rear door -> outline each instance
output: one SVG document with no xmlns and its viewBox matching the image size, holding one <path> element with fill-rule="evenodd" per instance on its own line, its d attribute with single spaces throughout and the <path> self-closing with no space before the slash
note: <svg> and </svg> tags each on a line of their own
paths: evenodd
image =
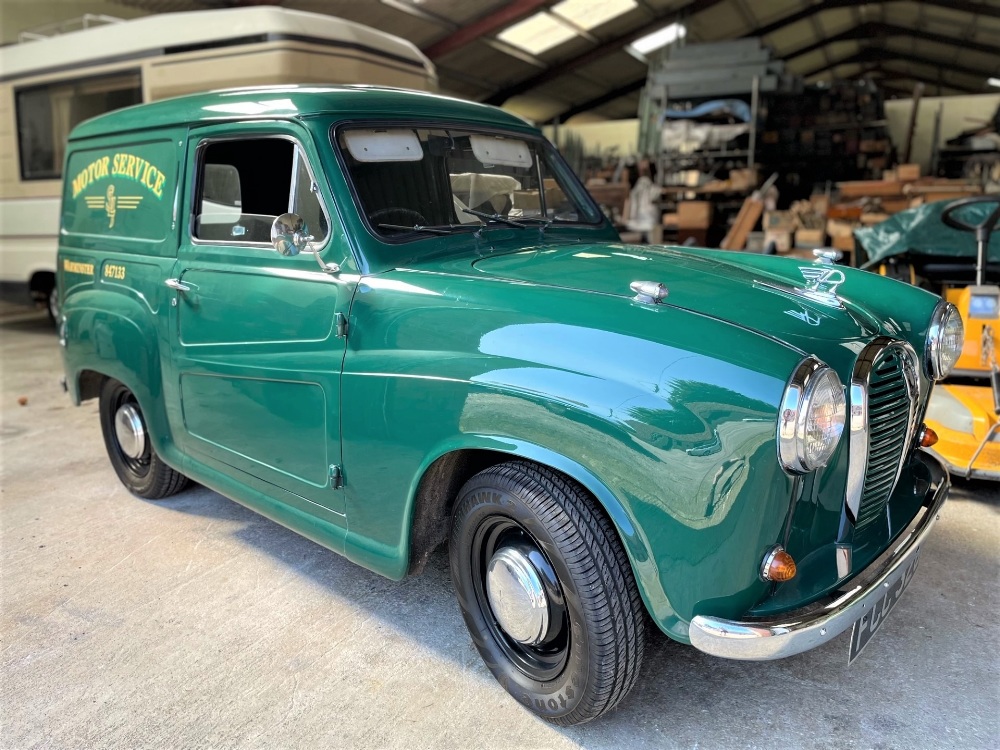
<svg viewBox="0 0 1000 750">
<path fill-rule="evenodd" d="M 317 259 L 341 264 L 345 259 L 332 257 L 346 245 L 332 225 L 329 194 L 316 178 L 318 162 L 307 132 L 290 123 L 230 125 L 207 129 L 191 140 L 189 162 L 194 188 L 188 202 L 190 225 L 169 284 L 175 289 L 171 341 L 181 413 L 172 415 L 187 453 L 281 500 L 342 524 L 345 505 L 337 475 L 340 459 L 340 380 L 346 339 L 337 314 L 347 318 L 355 284 L 320 268 Z M 271 223 L 286 211 L 301 215 L 313 240 L 307 250 L 295 256 L 279 255 L 270 242 Z"/>
</svg>

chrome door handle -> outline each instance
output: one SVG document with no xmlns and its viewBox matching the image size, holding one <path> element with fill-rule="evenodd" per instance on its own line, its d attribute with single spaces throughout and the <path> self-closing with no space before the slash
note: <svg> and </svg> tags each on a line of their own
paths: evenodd
<svg viewBox="0 0 1000 750">
<path fill-rule="evenodd" d="M 171 278 L 164 281 L 165 285 L 180 292 L 186 292 L 191 291 L 192 287 L 184 283 L 179 279 L 175 278 Z"/>
</svg>

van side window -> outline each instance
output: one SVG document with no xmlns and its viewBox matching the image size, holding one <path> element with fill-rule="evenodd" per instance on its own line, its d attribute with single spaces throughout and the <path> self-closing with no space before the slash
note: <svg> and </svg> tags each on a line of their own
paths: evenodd
<svg viewBox="0 0 1000 750">
<path fill-rule="evenodd" d="M 61 175 L 67 137 L 71 129 L 84 120 L 113 110 L 140 103 L 142 99 L 141 77 L 137 70 L 126 73 L 69 80 L 17 90 L 15 101 L 21 176 L 23 180 L 44 179 L 58 179 Z"/>
<path fill-rule="evenodd" d="M 197 239 L 213 242 L 270 244 L 270 231 L 274 218 L 290 211 L 302 217 L 314 243 L 323 243 L 329 230 L 327 217 L 316 193 L 304 154 L 293 142 L 280 138 L 255 138 L 214 142 L 205 145 L 202 152 L 194 234 Z"/>
</svg>

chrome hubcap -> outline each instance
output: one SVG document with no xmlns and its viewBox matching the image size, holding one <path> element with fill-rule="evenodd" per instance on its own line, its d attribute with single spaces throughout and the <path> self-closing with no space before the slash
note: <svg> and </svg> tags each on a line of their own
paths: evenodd
<svg viewBox="0 0 1000 750">
<path fill-rule="evenodd" d="M 146 432 L 138 409 L 131 402 L 119 406 L 115 416 L 115 431 L 118 444 L 123 454 L 128 458 L 137 459 L 143 455 L 146 445 Z"/>
<path fill-rule="evenodd" d="M 539 644 L 545 639 L 549 628 L 549 605 L 544 586 L 537 570 L 525 554 L 511 547 L 503 547 L 495 552 L 489 564 L 486 579 L 487 596 L 493 613 L 504 632 L 517 642 L 531 646 Z"/>
</svg>

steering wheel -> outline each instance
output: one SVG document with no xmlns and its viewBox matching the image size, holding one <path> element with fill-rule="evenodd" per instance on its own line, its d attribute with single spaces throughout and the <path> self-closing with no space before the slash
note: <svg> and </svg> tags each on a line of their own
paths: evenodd
<svg viewBox="0 0 1000 750">
<path fill-rule="evenodd" d="M 954 201 L 945 207 L 941 215 L 942 221 L 948 226 L 959 231 L 974 233 L 977 245 L 976 285 L 983 286 L 987 260 L 987 250 L 991 235 L 1000 227 L 1000 196 L 973 196 Z M 984 220 L 977 224 L 970 224 L 962 221 L 954 215 L 959 211 L 968 206 L 982 203 L 994 204 L 995 208 Z"/>
<path fill-rule="evenodd" d="M 951 228 L 961 231 L 976 233 L 978 241 L 981 234 L 985 234 L 984 239 L 988 240 L 989 236 L 1000 227 L 1000 196 L 973 196 L 954 201 L 945 208 L 941 215 L 942 221 Z M 955 216 L 958 211 L 966 206 L 975 205 L 980 203 L 995 204 L 995 209 L 986 219 L 975 225 L 964 222 Z"/>
<path fill-rule="evenodd" d="M 395 216 L 396 220 L 383 223 L 397 223 L 401 225 L 424 225 L 428 222 L 422 214 L 415 210 L 403 207 L 395 207 L 391 206 L 374 211 L 369 214 L 369 220 L 375 225 L 382 223 L 384 219 Z"/>
</svg>

